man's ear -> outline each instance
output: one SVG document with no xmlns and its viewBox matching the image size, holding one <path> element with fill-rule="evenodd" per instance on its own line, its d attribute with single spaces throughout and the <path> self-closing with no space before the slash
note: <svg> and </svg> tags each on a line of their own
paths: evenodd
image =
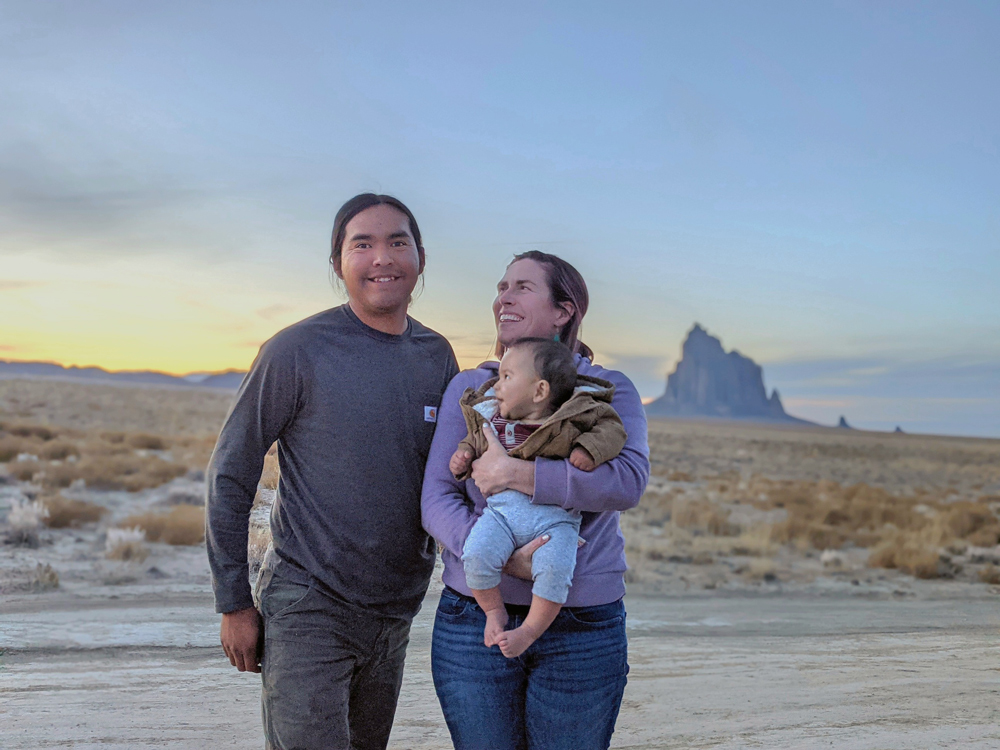
<svg viewBox="0 0 1000 750">
<path fill-rule="evenodd" d="M 543 379 L 537 382 L 535 386 L 535 391 L 532 398 L 534 404 L 543 403 L 549 399 L 551 391 L 551 387 L 549 382 Z"/>
<path fill-rule="evenodd" d="M 343 280 L 341 256 L 338 256 L 332 259 L 332 264 L 334 272 L 339 279 Z"/>
</svg>

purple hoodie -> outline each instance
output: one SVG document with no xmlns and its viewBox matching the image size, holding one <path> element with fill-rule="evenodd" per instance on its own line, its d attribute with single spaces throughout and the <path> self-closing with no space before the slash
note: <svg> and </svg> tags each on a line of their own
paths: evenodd
<svg viewBox="0 0 1000 750">
<path fill-rule="evenodd" d="M 588 359 L 576 355 L 579 373 L 608 380 L 616 386 L 612 404 L 622 420 L 629 437 L 620 455 L 589 473 L 574 468 L 566 459 L 535 458 L 535 504 L 548 504 L 581 511 L 583 518 L 580 535 L 587 542 L 578 552 L 575 573 L 566 606 L 592 606 L 614 602 L 625 594 L 624 575 L 626 568 L 623 537 L 619 525 L 619 512 L 637 506 L 649 477 L 649 454 L 645 412 L 635 387 L 624 374 L 593 365 Z M 462 371 L 451 381 L 443 397 L 435 433 L 426 466 L 421 503 L 423 528 L 443 545 L 444 583 L 465 595 L 470 595 L 460 557 L 468 534 L 487 504 L 472 479 L 457 481 L 449 471 L 449 460 L 468 430 L 458 402 L 467 387 L 475 389 L 497 374 L 498 362 L 488 362 L 473 370 Z M 504 575 L 500 587 L 505 603 L 530 605 L 532 583 Z"/>
</svg>

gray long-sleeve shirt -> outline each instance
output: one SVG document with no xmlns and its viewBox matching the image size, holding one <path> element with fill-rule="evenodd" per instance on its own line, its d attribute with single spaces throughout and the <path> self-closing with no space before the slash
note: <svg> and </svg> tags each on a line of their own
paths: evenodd
<svg viewBox="0 0 1000 750">
<path fill-rule="evenodd" d="M 393 615 L 411 615 L 418 610 L 433 568 L 434 544 L 421 526 L 420 501 L 423 473 L 443 392 L 459 368 L 447 339 L 410 318 L 404 335 L 385 334 L 363 324 L 346 304 L 289 326 L 264 344 L 241 386 L 219 438 L 208 469 L 207 544 L 218 613 L 254 606 L 248 581 L 247 540 L 249 516 L 267 449 L 277 440 L 280 475 L 277 497 L 271 515 L 275 572 L 354 605 Z"/>
</svg>

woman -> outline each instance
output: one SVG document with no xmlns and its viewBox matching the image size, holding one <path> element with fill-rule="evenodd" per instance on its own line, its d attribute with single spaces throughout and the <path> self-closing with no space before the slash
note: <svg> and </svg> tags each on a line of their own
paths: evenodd
<svg viewBox="0 0 1000 750">
<path fill-rule="evenodd" d="M 395 197 L 370 194 L 357 195 L 340 209 L 334 223 L 330 263 L 347 292 L 348 302 L 289 326 L 265 343 L 240 389 L 218 441 L 208 472 L 207 541 L 223 648 L 239 671 L 262 672 L 262 710 L 267 749 L 278 750 L 307 747 L 385 750 L 400 688 L 410 624 L 421 603 L 434 565 L 434 545 L 420 526 L 420 488 L 441 395 L 458 368 L 447 341 L 406 314 L 412 293 L 424 269 L 425 253 L 413 214 Z M 248 519 L 266 451 L 277 440 L 281 480 L 270 519 L 274 551 L 266 556 L 257 585 L 260 613 L 255 608 L 248 581 L 247 548 Z M 263 654 L 258 649 L 263 615 Z"/>
<path fill-rule="evenodd" d="M 496 361 L 457 375 L 445 392 L 429 457 L 422 494 L 423 527 L 443 545 L 444 588 L 436 615 L 432 645 L 432 670 L 436 689 L 456 750 L 583 750 L 609 747 L 628 673 L 624 606 L 624 542 L 618 523 L 619 512 L 636 506 L 648 481 L 649 467 L 645 414 L 634 385 L 621 373 L 593 365 L 591 351 L 576 337 L 588 305 L 587 285 L 577 270 L 557 256 L 534 251 L 514 257 L 499 285 L 493 308 L 497 332 L 497 356 L 516 340 L 525 337 L 557 337 L 575 352 L 579 373 L 610 380 L 616 387 L 613 403 L 629 435 L 621 455 L 590 473 L 574 469 L 567 460 L 536 459 L 530 462 L 509 457 L 498 441 L 474 464 L 472 477 L 461 483 L 450 474 L 448 460 L 467 431 L 458 400 L 467 387 L 476 388 L 496 374 Z M 468 533 L 486 505 L 485 497 L 509 487 L 533 496 L 535 504 L 553 504 L 582 511 L 581 546 L 569 598 L 552 627 L 521 656 L 511 660 L 483 644 L 485 617 L 467 588 L 460 556 Z M 514 553 L 500 587 L 514 627 L 521 623 L 531 601 L 530 554 L 545 541 L 543 537 Z"/>
</svg>

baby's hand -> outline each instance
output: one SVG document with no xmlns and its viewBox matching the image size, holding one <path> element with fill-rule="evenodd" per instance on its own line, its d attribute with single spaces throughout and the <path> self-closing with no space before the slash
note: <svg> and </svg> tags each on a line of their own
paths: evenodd
<svg viewBox="0 0 1000 750">
<path fill-rule="evenodd" d="M 569 458 L 570 463 L 576 468 L 588 472 L 592 471 L 597 468 L 597 463 L 586 450 L 579 445 L 573 449 Z"/>
<path fill-rule="evenodd" d="M 472 461 L 472 454 L 466 450 L 460 448 L 456 450 L 450 460 L 449 469 L 454 476 L 458 477 L 466 473 L 469 469 Z"/>
</svg>

